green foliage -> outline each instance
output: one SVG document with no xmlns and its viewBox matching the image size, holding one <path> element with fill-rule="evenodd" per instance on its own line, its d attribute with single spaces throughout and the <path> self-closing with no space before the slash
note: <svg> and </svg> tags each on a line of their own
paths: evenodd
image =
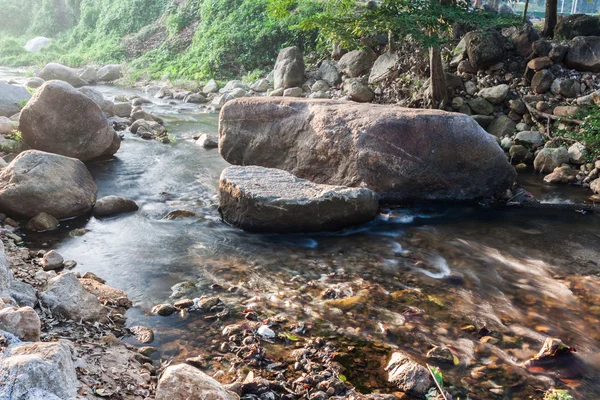
<svg viewBox="0 0 600 400">
<path fill-rule="evenodd" d="M 564 128 L 556 130 L 557 136 L 578 141 L 584 144 L 587 150 L 587 155 L 588 161 L 593 161 L 598 156 L 600 156 L 600 108 L 596 105 L 581 109 L 583 110 L 574 117 L 581 118 L 583 122 L 577 129 L 572 129 Z"/>
<path fill-rule="evenodd" d="M 560 389 L 550 389 L 549 391 L 545 393 L 544 400 L 574 400 L 573 396 L 571 396 L 568 392 L 568 391 Z"/>
<path fill-rule="evenodd" d="M 349 48 L 356 48 L 370 37 L 391 32 L 393 40 L 402 41 L 408 38 L 426 47 L 437 47 L 447 39 L 453 24 L 466 24 L 476 27 L 484 27 L 493 25 L 518 24 L 520 19 L 516 16 L 507 16 L 488 13 L 478 9 L 472 10 L 469 0 L 438 1 L 434 0 L 384 0 L 375 8 L 357 8 L 355 0 L 335 0 L 329 2 L 321 12 L 316 13 L 301 21 L 300 27 L 304 29 L 319 29 L 322 35 L 330 41 L 336 41 Z M 299 0 L 275 0 L 269 10 L 276 16 L 280 17 L 292 11 L 303 2 Z"/>
<path fill-rule="evenodd" d="M 182 49 L 178 41 L 169 41 L 131 64 L 138 70 L 144 72 L 146 78 L 159 78 L 166 76 L 171 79 L 185 77 L 193 79 L 204 79 L 213 77 L 228 78 L 244 76 L 250 71 L 257 75 L 271 67 L 280 49 L 285 46 L 296 45 L 307 51 L 313 50 L 318 32 L 297 29 L 299 22 L 318 10 L 320 6 L 319 2 L 305 1 L 296 13 L 289 14 L 283 19 L 275 18 L 268 11 L 270 0 L 205 0 L 192 2 L 183 10 L 170 11 L 172 15 L 185 15 L 198 21 L 193 40 L 189 47 Z M 180 24 L 170 28 L 170 35 L 180 28 Z"/>
</svg>

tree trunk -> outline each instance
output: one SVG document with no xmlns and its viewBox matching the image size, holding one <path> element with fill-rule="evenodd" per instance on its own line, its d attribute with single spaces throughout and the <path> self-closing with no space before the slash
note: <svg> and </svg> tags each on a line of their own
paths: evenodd
<svg viewBox="0 0 600 400">
<path fill-rule="evenodd" d="M 492 7 L 496 10 L 500 9 L 499 8 L 500 2 L 500 0 L 492 0 L 491 3 Z"/>
<path fill-rule="evenodd" d="M 431 92 L 432 108 L 437 109 L 441 109 L 445 107 L 447 100 L 447 89 L 440 48 L 436 47 L 431 47 L 429 52 L 430 58 L 430 88 Z"/>
<path fill-rule="evenodd" d="M 529 3 L 529 0 L 526 0 L 525 3 L 523 13 L 522 23 L 525 24 L 527 21 L 527 15 Z"/>
<path fill-rule="evenodd" d="M 557 23 L 557 14 L 558 0 L 546 0 L 546 10 L 544 27 L 543 32 L 543 36 L 550 38 L 554 38 L 554 30 Z"/>
</svg>

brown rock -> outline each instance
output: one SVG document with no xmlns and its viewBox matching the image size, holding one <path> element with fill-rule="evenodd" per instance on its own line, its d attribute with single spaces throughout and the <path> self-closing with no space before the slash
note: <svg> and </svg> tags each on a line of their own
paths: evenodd
<svg viewBox="0 0 600 400">
<path fill-rule="evenodd" d="M 527 67 L 535 71 L 537 71 L 545 69 L 549 67 L 553 64 L 552 60 L 548 57 L 540 57 L 532 59 L 528 64 Z"/>
<path fill-rule="evenodd" d="M 156 393 L 156 400 L 239 400 L 239 396 L 227 390 L 218 382 L 198 369 L 186 364 L 179 364 L 165 369 L 158 382 Z"/>
<path fill-rule="evenodd" d="M 29 307 L 16 308 L 12 307 L 8 307 L 0 310 L 0 330 L 1 330 L 11 333 L 24 341 L 35 342 L 40 340 L 40 335 L 41 323 L 38 315 L 33 308 Z"/>
<path fill-rule="evenodd" d="M 575 106 L 558 106 L 553 110 L 553 114 L 556 116 L 563 117 L 572 117 L 577 115 L 581 110 L 579 107 Z"/>
<path fill-rule="evenodd" d="M 245 98 L 231 101 L 221 111 L 219 127 L 221 156 L 234 165 L 255 165 L 286 170 L 299 177 L 318 183 L 368 188 L 379 193 L 385 201 L 398 202 L 431 200 L 444 201 L 463 201 L 486 197 L 502 192 L 515 181 L 516 174 L 495 139 L 488 134 L 469 116 L 435 110 L 422 110 L 367 104 L 351 104 L 327 100 L 307 100 L 264 98 Z"/>
</svg>

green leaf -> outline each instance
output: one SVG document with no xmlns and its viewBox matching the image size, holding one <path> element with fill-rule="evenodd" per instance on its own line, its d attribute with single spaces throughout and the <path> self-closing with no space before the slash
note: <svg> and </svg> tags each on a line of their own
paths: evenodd
<svg viewBox="0 0 600 400">
<path fill-rule="evenodd" d="M 338 377 L 341 381 L 345 383 L 346 381 L 347 383 L 347 377 L 345 375 L 341 374 L 339 374 Z"/>
<path fill-rule="evenodd" d="M 299 341 L 300 339 L 296 336 L 287 332 L 283 332 L 283 336 L 287 339 L 291 341 Z"/>
<path fill-rule="evenodd" d="M 442 373 L 438 367 L 433 366 L 429 366 L 430 369 L 432 373 L 440 387 L 443 387 L 443 377 Z"/>
</svg>

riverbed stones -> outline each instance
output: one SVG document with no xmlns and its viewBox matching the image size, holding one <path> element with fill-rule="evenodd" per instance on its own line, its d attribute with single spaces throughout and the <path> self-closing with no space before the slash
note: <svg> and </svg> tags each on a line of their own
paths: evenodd
<svg viewBox="0 0 600 400">
<path fill-rule="evenodd" d="M 122 66 L 117 64 L 113 64 L 104 66 L 98 70 L 97 75 L 97 82 L 112 82 L 121 78 L 122 74 Z"/>
<path fill-rule="evenodd" d="M 563 183 L 561 184 L 571 183 L 576 181 L 576 172 L 571 167 L 567 165 L 563 165 L 554 169 L 551 173 L 544 177 L 544 181 L 548 183 Z"/>
<path fill-rule="evenodd" d="M 24 141 L 31 147 L 35 149 L 80 159 L 86 161 L 100 157 L 114 154 L 119 148 L 114 149 L 114 140 L 117 135 L 109 123 L 98 104 L 93 100 L 77 90 L 67 83 L 58 81 L 48 81 L 40 88 L 22 111 L 19 120 L 19 129 L 22 133 Z"/>
<path fill-rule="evenodd" d="M 64 339 L 57 342 L 13 344 L 0 355 L 0 399 L 73 399 L 77 397 L 77 378 L 73 359 L 74 353 L 72 344 Z"/>
<path fill-rule="evenodd" d="M 116 196 L 110 195 L 112 196 L 106 196 L 98 200 L 94 206 L 93 211 L 93 215 L 96 217 L 103 217 L 115 215 L 130 212 L 137 211 L 139 208 L 136 202 L 132 200 Z"/>
<path fill-rule="evenodd" d="M 64 273 L 48 281 L 46 288 L 41 294 L 42 301 L 51 311 L 54 315 L 64 319 L 91 321 L 104 321 L 108 313 L 108 309 L 102 305 L 96 297 L 85 290 L 84 286 L 80 283 L 75 274 L 70 273 Z"/>
<path fill-rule="evenodd" d="M 355 187 L 364 187 L 379 193 L 384 201 L 395 202 L 418 201 L 461 201 L 478 199 L 502 192 L 515 181 L 516 174 L 496 140 L 488 134 L 469 116 L 435 110 L 424 110 L 323 100 L 301 100 L 266 98 L 237 99 L 224 107 L 219 118 L 220 153 L 230 163 L 236 165 L 254 165 L 285 170 L 299 177 L 318 183 Z"/>
<path fill-rule="evenodd" d="M 296 87 L 301 87 L 304 81 L 305 66 L 303 56 L 301 51 L 298 47 L 294 46 L 285 48 L 280 51 L 274 67 L 274 88 L 279 89 L 281 88 L 286 89 Z"/>
<path fill-rule="evenodd" d="M 10 117 L 15 114 L 16 114 L 21 110 L 22 106 L 30 100 L 32 96 L 26 88 L 22 86 L 12 85 L 2 82 L 0 82 L 0 117 Z"/>
<path fill-rule="evenodd" d="M 321 64 L 318 70 L 318 74 L 321 79 L 327 82 L 330 87 L 335 87 L 341 83 L 341 76 L 338 70 L 337 66 L 335 62 L 331 60 L 324 60 Z"/>
<path fill-rule="evenodd" d="M 218 146 L 218 142 L 211 136 L 205 133 L 204 133 L 196 140 L 196 144 L 200 146 L 208 149 L 217 148 Z"/>
<path fill-rule="evenodd" d="M 133 326 L 128 329 L 135 335 L 136 340 L 141 344 L 148 344 L 153 342 L 154 340 L 154 334 L 153 330 L 147 327 L 141 326 Z"/>
<path fill-rule="evenodd" d="M 394 385 L 403 392 L 419 396 L 424 396 L 433 384 L 428 369 L 414 361 L 409 355 L 400 351 L 393 353 L 389 362 L 385 369 L 388 373 L 388 382 Z"/>
<path fill-rule="evenodd" d="M 386 52 L 377 58 L 371 70 L 369 77 L 368 84 L 374 84 L 383 80 L 389 77 L 392 72 L 396 69 L 396 65 L 399 60 L 398 54 L 395 52 Z"/>
<path fill-rule="evenodd" d="M 518 133 L 515 137 L 515 143 L 521 145 L 533 147 L 540 147 L 545 142 L 541 133 L 537 131 L 523 131 Z"/>
<path fill-rule="evenodd" d="M 562 117 L 573 117 L 580 113 L 581 112 L 581 108 L 577 106 L 558 106 L 554 108 L 553 113 L 555 116 Z"/>
<path fill-rule="evenodd" d="M 582 36 L 573 38 L 570 44 L 570 49 L 567 54 L 565 63 L 568 68 L 580 71 L 596 72 L 600 72 L 600 36 L 580 37 Z"/>
<path fill-rule="evenodd" d="M 76 70 L 72 68 L 56 63 L 49 63 L 39 72 L 38 76 L 46 81 L 56 80 L 63 81 L 68 83 L 74 87 L 79 87 L 88 85 L 88 82 L 80 78 Z"/>
<path fill-rule="evenodd" d="M 338 62 L 338 70 L 345 74 L 347 76 L 351 78 L 357 77 L 368 72 L 371 67 L 372 63 L 372 56 L 364 50 L 354 50 L 343 55 Z"/>
<path fill-rule="evenodd" d="M 208 94 L 212 93 L 216 93 L 220 90 L 219 89 L 217 82 L 214 80 L 212 79 L 207 82 L 207 84 L 203 87 L 202 92 Z"/>
<path fill-rule="evenodd" d="M 206 399 L 217 400 L 239 400 L 239 396 L 227 390 L 218 382 L 198 369 L 186 364 L 180 364 L 167 367 L 160 377 L 156 391 L 156 400 L 202 400 Z"/>
<path fill-rule="evenodd" d="M 555 37 L 562 39 L 570 40 L 579 36 L 600 36 L 600 20 L 597 15 L 573 14 L 559 19 L 555 29 Z"/>
<path fill-rule="evenodd" d="M 464 37 L 467 54 L 470 62 L 478 69 L 482 69 L 495 64 L 504 60 L 504 53 L 503 40 L 500 34 L 495 31 L 484 32 L 480 31 L 474 31 L 467 33 Z"/>
<path fill-rule="evenodd" d="M 580 165 L 584 164 L 587 160 L 588 154 L 586 147 L 582 143 L 576 142 L 568 148 L 569 158 L 569 163 L 576 165 Z"/>
<path fill-rule="evenodd" d="M 494 110 L 494 105 L 489 102 L 483 98 L 475 98 L 468 102 L 469 106 L 475 114 L 482 115 L 491 115 Z"/>
<path fill-rule="evenodd" d="M 350 80 L 345 83 L 344 88 L 349 97 L 353 100 L 357 102 L 368 102 L 372 101 L 374 97 L 374 93 L 365 85 L 359 81 L 355 80 Z"/>
<path fill-rule="evenodd" d="M 55 270 L 63 267 L 64 261 L 63 257 L 59 253 L 54 250 L 45 253 L 42 259 L 42 266 L 45 271 Z"/>
<path fill-rule="evenodd" d="M 502 84 L 500 85 L 483 89 L 479 92 L 479 96 L 483 98 L 489 102 L 493 104 L 501 104 L 506 98 L 509 92 L 509 86 L 506 84 Z"/>
<path fill-rule="evenodd" d="M 554 80 L 554 75 L 548 70 L 542 70 L 536 72 L 533 77 L 531 81 L 531 87 L 534 92 L 538 94 L 543 94 L 547 92 L 550 88 Z"/>
<path fill-rule="evenodd" d="M 44 212 L 42 212 L 37 215 L 28 221 L 26 227 L 28 230 L 40 232 L 49 231 L 54 230 L 58 228 L 59 221 L 53 216 Z"/>
<path fill-rule="evenodd" d="M 163 316 L 169 316 L 173 314 L 176 310 L 174 306 L 170 304 L 166 303 L 165 304 L 161 304 L 157 305 L 152 308 L 152 314 Z"/>
<path fill-rule="evenodd" d="M 285 171 L 254 166 L 244 167 L 235 166 L 224 169 L 220 179 L 220 213 L 227 223 L 249 231 L 266 232 L 308 232 L 337 230 L 350 226 L 364 223 L 374 218 L 378 210 L 378 201 L 375 193 L 367 189 L 317 184 L 297 177 Z"/>
<path fill-rule="evenodd" d="M 7 307 L 0 310 L 0 330 L 8 332 L 16 336 L 21 340 L 31 342 L 35 342 L 40 340 L 41 321 L 38 315 L 32 307 L 23 307 L 19 308 L 13 307 Z"/>
<path fill-rule="evenodd" d="M 550 173 L 556 168 L 561 166 L 561 165 L 569 162 L 569 155 L 568 150 L 564 147 L 560 147 L 558 148 L 545 148 L 541 150 L 537 155 L 534 161 L 534 167 L 536 171 Z"/>
<path fill-rule="evenodd" d="M 0 171 L 0 210 L 6 213 L 19 215 L 27 217 L 33 217 L 44 211 L 58 219 L 81 216 L 89 213 L 96 199 L 97 187 L 85 165 L 80 160 L 34 150 L 28 150 L 20 154 L 6 167 Z"/>
</svg>

